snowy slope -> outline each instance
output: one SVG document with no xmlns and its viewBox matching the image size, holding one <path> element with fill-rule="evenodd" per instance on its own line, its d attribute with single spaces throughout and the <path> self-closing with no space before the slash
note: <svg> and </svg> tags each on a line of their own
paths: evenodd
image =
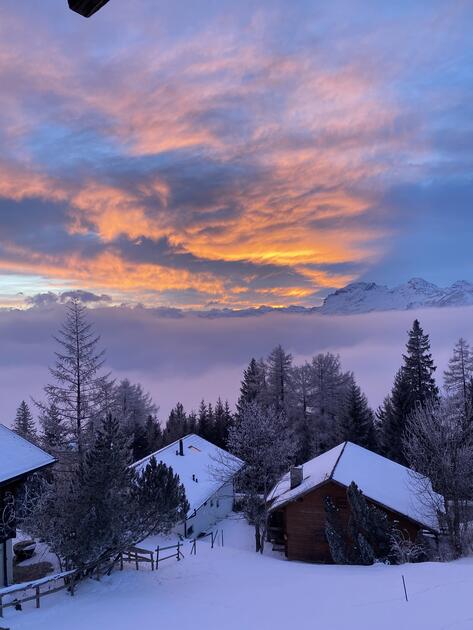
<svg viewBox="0 0 473 630">
<path fill-rule="evenodd" d="M 446 288 L 439 287 L 420 278 L 413 278 L 406 283 L 393 288 L 371 282 L 360 282 L 351 284 L 328 295 L 318 312 L 325 314 L 345 314 L 392 310 L 404 310 L 422 307 L 439 307 L 473 305 L 473 284 L 466 281 L 459 281 Z"/>
<path fill-rule="evenodd" d="M 430 484 L 426 495 L 425 480 L 418 481 L 408 468 L 350 442 L 345 442 L 305 463 L 303 467 L 303 482 L 294 489 L 290 489 L 290 475 L 286 474 L 270 493 L 269 500 L 273 501 L 272 509 L 279 507 L 315 488 L 325 481 L 331 479 L 346 486 L 354 481 L 367 497 L 432 529 L 438 529 L 438 522 L 435 512 L 429 507 L 432 497 L 437 499 L 436 503 L 441 505 L 441 497 L 432 492 Z"/>
<path fill-rule="evenodd" d="M 0 483 L 2 483 L 26 473 L 34 471 L 47 465 L 56 462 L 52 456 L 28 441 L 24 439 L 4 425 L 0 424 Z"/>
<path fill-rule="evenodd" d="M 133 464 L 138 473 L 144 469 L 153 455 L 158 463 L 161 462 L 173 468 L 174 474 L 178 474 L 181 482 L 184 486 L 187 499 L 190 505 L 189 515 L 195 511 L 222 486 L 229 472 L 230 461 L 234 463 L 234 473 L 241 467 L 241 461 L 203 438 L 194 434 L 190 434 L 182 438 L 184 456 L 179 455 L 179 440 Z"/>
<path fill-rule="evenodd" d="M 0 624 L 14 630 L 125 630 L 161 628 L 165 630 L 282 630 L 293 629 L 348 630 L 468 630 L 472 628 L 471 592 L 473 584 L 473 562 L 471 558 L 449 563 L 430 563 L 403 565 L 345 566 L 305 564 L 249 552 L 254 542 L 254 531 L 243 522 L 237 523 L 224 521 L 221 525 L 225 533 L 225 547 L 210 548 L 208 543 L 198 541 L 197 556 L 191 556 L 186 549 L 183 561 L 166 560 L 155 573 L 144 569 L 137 571 L 129 564 L 123 572 L 117 571 L 99 581 L 89 580 L 79 585 L 73 598 L 63 591 L 41 599 L 41 609 L 35 610 L 34 601 L 25 604 L 22 613 L 8 607 Z M 406 580 L 409 602 L 404 599 L 402 574 Z"/>
</svg>

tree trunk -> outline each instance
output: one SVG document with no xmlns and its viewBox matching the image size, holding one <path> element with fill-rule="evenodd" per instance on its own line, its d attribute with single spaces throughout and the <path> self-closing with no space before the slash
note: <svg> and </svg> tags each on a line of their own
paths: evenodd
<svg viewBox="0 0 473 630">
<path fill-rule="evenodd" d="M 261 534 L 260 527 L 259 523 L 255 523 L 255 548 L 256 552 L 260 552 L 261 550 Z"/>
</svg>

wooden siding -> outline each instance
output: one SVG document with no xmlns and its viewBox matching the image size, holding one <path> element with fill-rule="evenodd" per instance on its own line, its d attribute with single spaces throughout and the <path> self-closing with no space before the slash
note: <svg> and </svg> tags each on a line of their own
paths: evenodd
<svg viewBox="0 0 473 630">
<path fill-rule="evenodd" d="M 324 499 L 328 495 L 332 497 L 335 503 L 341 510 L 342 521 L 347 525 L 350 514 L 345 487 L 332 481 L 330 481 L 288 504 L 283 509 L 283 515 L 286 555 L 291 560 L 296 560 L 323 563 L 332 563 L 329 547 L 325 537 L 325 522 Z M 369 503 L 373 503 L 386 512 L 391 521 L 396 522 L 397 526 L 407 532 L 410 537 L 414 539 L 420 527 L 409 519 L 382 507 L 367 499 Z"/>
</svg>

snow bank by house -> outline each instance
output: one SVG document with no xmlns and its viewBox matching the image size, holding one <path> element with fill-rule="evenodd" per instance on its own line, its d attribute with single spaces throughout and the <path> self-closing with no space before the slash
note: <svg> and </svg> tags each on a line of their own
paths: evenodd
<svg viewBox="0 0 473 630">
<path fill-rule="evenodd" d="M 382 456 L 350 442 L 345 442 L 323 454 L 314 458 L 303 465 L 303 482 L 294 489 L 290 489 L 290 474 L 286 473 L 270 494 L 269 499 L 273 501 L 272 508 L 280 507 L 331 479 L 348 487 L 353 480 L 367 497 L 432 529 L 438 529 L 437 517 L 432 504 L 441 505 L 441 497 L 433 492 L 428 481 L 416 476 L 407 468 Z"/>
<path fill-rule="evenodd" d="M 241 466 L 242 462 L 225 451 L 201 437 L 194 434 L 190 434 L 182 438 L 183 448 L 183 455 L 180 455 L 179 440 L 133 464 L 138 473 L 144 469 L 153 455 L 159 464 L 160 461 L 173 469 L 174 473 L 178 474 L 181 482 L 184 486 L 187 499 L 190 505 L 189 516 L 208 500 L 231 476 L 232 470 L 235 474 Z"/>
<path fill-rule="evenodd" d="M 55 459 L 50 455 L 38 447 L 23 438 L 0 423 L 0 483 L 4 482 L 48 465 L 54 463 Z"/>
<path fill-rule="evenodd" d="M 99 630 L 133 630 L 137 628 L 163 628 L 167 630 L 243 630 L 285 630 L 289 628 L 320 628 L 324 630 L 345 630 L 349 628 L 368 630 L 472 630 L 471 595 L 473 584 L 473 558 L 442 564 L 431 563 L 399 566 L 376 565 L 368 567 L 316 565 L 299 563 L 252 552 L 253 530 L 242 521 L 233 519 L 219 524 L 224 530 L 228 544 L 211 549 L 208 543 L 198 543 L 197 557 L 185 552 L 185 559 L 179 562 L 168 560 L 155 573 L 145 569 L 136 572 L 131 565 L 98 582 L 90 580 L 79 585 L 75 596 L 71 597 L 63 591 L 44 599 L 39 610 L 34 609 L 34 602 L 25 605 L 22 613 L 8 608 L 1 624 L 13 630 Z M 401 575 L 405 576 L 410 601 L 405 601 Z"/>
</svg>

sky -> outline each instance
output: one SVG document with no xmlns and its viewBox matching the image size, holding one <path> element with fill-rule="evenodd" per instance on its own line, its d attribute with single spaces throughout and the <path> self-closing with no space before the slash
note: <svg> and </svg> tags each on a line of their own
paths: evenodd
<svg viewBox="0 0 473 630">
<path fill-rule="evenodd" d="M 337 0 L 331 2 L 216 0 L 112 0 L 89 21 L 68 10 L 65 0 L 4 0 L 0 6 L 0 302 L 1 306 L 24 306 L 24 298 L 49 291 L 60 292 L 79 288 L 110 297 L 113 303 L 202 308 L 221 306 L 236 308 L 258 305 L 317 304 L 330 290 L 361 278 L 395 284 L 417 275 L 441 284 L 473 277 L 470 243 L 472 235 L 473 46 L 471 42 L 472 2 Z"/>
<path fill-rule="evenodd" d="M 64 303 L 79 290 L 101 334 L 113 374 L 143 381 L 165 413 L 177 399 L 196 407 L 201 397 L 235 399 L 242 369 L 253 355 L 264 356 L 279 342 L 301 360 L 321 350 L 339 351 L 348 369 L 356 369 L 372 404 L 378 404 L 390 386 L 413 313 L 323 319 L 285 314 L 208 320 L 197 313 L 214 307 L 236 309 L 261 306 L 316 305 L 332 290 L 361 279 L 395 286 L 415 275 L 440 285 L 473 278 L 471 247 L 473 232 L 473 47 L 471 36 L 473 5 L 470 1 L 402 0 L 388 3 L 371 0 L 334 0 L 330 2 L 271 0 L 112 0 L 89 21 L 68 10 L 66 0 L 4 0 L 0 5 L 0 394 L 6 423 L 21 398 L 39 395 L 53 357 L 52 337 L 64 314 Z M 469 309 L 430 314 L 440 364 L 445 361 L 456 337 L 468 334 Z M 393 323 L 385 342 L 386 321 Z"/>
</svg>

